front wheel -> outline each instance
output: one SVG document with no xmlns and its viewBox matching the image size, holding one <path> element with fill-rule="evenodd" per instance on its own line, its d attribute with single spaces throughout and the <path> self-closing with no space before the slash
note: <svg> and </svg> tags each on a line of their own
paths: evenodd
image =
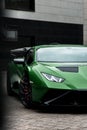
<svg viewBox="0 0 87 130">
<path fill-rule="evenodd" d="M 29 82 L 29 78 L 27 74 L 26 73 L 24 74 L 19 86 L 19 93 L 22 104 L 27 108 L 30 108 L 32 104 L 32 90 L 31 86 Z"/>
</svg>

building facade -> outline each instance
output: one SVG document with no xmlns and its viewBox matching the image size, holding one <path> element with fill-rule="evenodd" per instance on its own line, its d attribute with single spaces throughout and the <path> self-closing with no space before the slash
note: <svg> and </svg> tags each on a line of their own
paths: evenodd
<svg viewBox="0 0 87 130">
<path fill-rule="evenodd" d="M 53 42 L 57 42 L 61 44 L 86 44 L 87 27 L 86 26 L 86 15 L 85 11 L 87 8 L 85 4 L 86 0 L 3 0 L 2 4 L 3 10 L 3 21 L 2 19 L 3 27 L 3 35 L 5 42 L 9 43 L 9 47 L 12 48 L 26 46 L 31 46 L 39 44 L 50 44 Z"/>
<path fill-rule="evenodd" d="M 2 8 L 2 18 L 0 18 L 0 24 L 2 28 L 2 31 L 0 31 L 0 35 L 2 39 L 2 42 L 0 43 L 1 49 L 0 53 L 1 58 L 2 58 L 2 56 L 4 61 L 8 60 L 9 54 L 9 50 L 12 49 L 21 47 L 38 45 L 43 44 L 51 44 L 56 42 L 58 44 L 83 44 L 87 45 L 87 0 L 2 0 L 2 4 L 0 8 Z M 3 53 L 3 49 L 4 51 L 6 53 Z"/>
<path fill-rule="evenodd" d="M 3 7 L 6 11 L 6 15 L 7 13 L 8 17 L 19 18 L 31 20 L 37 20 L 53 22 L 57 22 L 62 23 L 60 22 L 68 23 L 83 24 L 83 2 L 84 4 L 83 0 L 3 0 L 4 2 Z M 30 3 L 30 7 L 29 5 Z"/>
<path fill-rule="evenodd" d="M 84 8 L 84 12 L 83 15 L 84 13 L 83 17 L 84 15 L 83 22 L 83 28 L 84 26 L 83 31 L 84 32 L 83 37 L 84 41 L 83 42 L 86 46 L 87 44 L 87 0 L 84 0 L 83 6 L 84 4 L 83 10 Z"/>
</svg>

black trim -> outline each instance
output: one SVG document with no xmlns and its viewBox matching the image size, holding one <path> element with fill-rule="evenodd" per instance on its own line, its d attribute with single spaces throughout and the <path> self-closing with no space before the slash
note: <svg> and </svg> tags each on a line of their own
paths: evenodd
<svg viewBox="0 0 87 130">
<path fill-rule="evenodd" d="M 87 101 L 85 100 L 87 97 L 87 90 L 61 90 L 51 89 L 53 90 L 49 90 L 44 96 L 42 100 L 42 104 L 46 105 L 59 106 L 87 106 Z"/>
</svg>

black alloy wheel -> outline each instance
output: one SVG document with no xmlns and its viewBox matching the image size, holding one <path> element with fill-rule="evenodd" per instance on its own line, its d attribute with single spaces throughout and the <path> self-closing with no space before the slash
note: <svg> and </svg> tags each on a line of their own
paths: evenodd
<svg viewBox="0 0 87 130">
<path fill-rule="evenodd" d="M 29 77 L 27 73 L 24 73 L 24 74 L 19 86 L 19 93 L 22 104 L 27 108 L 30 108 L 32 104 L 32 90 L 31 86 L 29 82 Z"/>
</svg>

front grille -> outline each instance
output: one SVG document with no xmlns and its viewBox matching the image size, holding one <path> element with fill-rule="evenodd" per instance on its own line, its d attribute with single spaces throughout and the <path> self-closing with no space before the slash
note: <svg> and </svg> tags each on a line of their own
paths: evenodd
<svg viewBox="0 0 87 130">
<path fill-rule="evenodd" d="M 42 102 L 49 105 L 87 105 L 87 91 L 75 91 L 61 90 L 49 90 L 43 98 Z"/>
</svg>

